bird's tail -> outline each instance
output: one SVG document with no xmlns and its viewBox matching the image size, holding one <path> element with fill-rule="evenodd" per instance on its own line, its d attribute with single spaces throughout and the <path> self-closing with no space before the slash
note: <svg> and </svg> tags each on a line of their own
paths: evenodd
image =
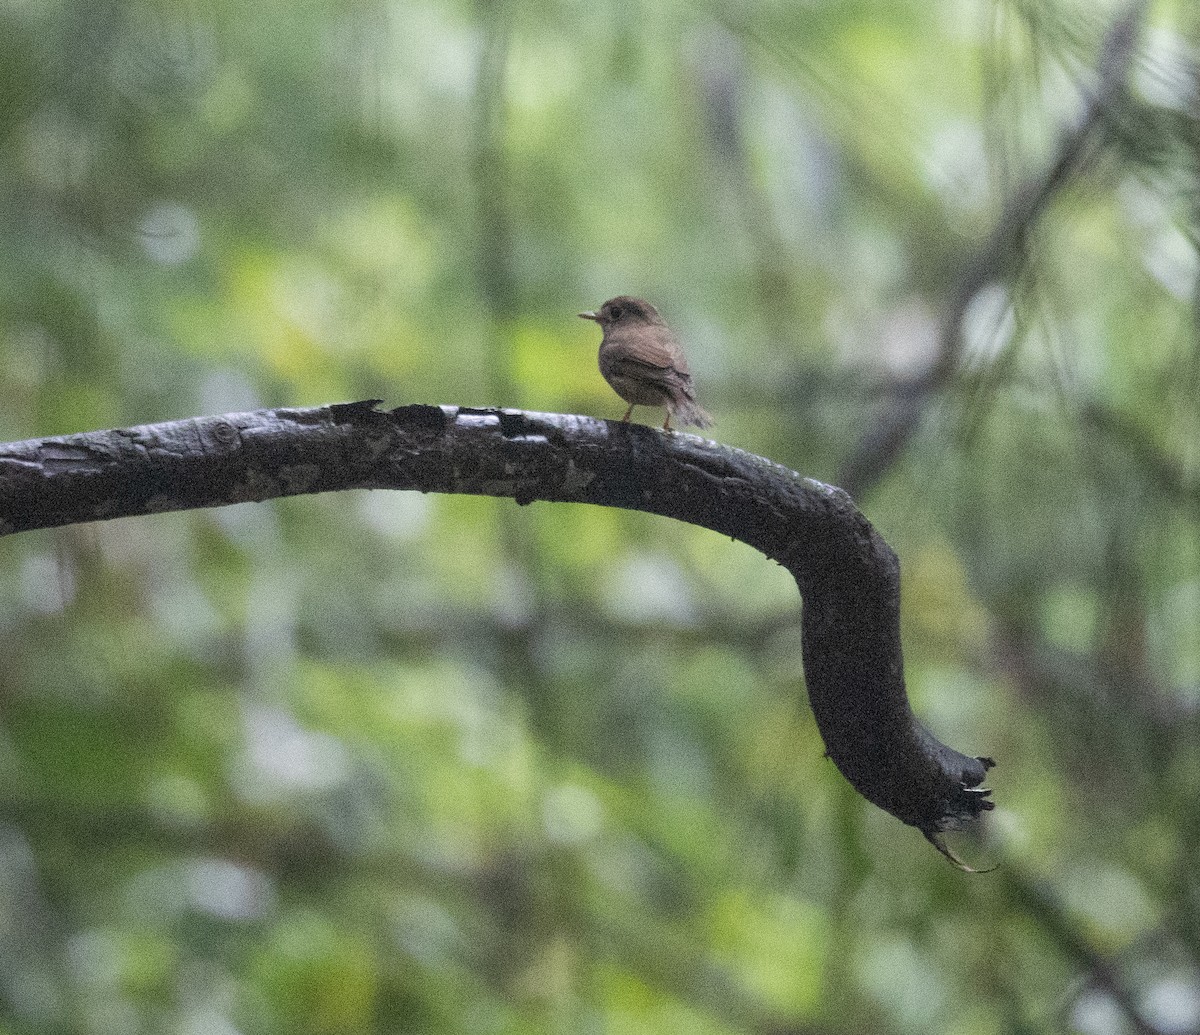
<svg viewBox="0 0 1200 1035">
<path fill-rule="evenodd" d="M 671 409 L 673 415 L 680 425 L 688 425 L 703 429 L 713 426 L 714 421 L 710 414 L 697 404 L 694 400 L 684 399 Z"/>
</svg>

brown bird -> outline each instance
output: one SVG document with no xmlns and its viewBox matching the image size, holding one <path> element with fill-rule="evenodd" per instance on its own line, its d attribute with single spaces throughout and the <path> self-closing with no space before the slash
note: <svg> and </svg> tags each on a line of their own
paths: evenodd
<svg viewBox="0 0 1200 1035">
<path fill-rule="evenodd" d="M 598 311 L 579 313 L 580 317 L 598 322 L 603 332 L 599 353 L 600 372 L 621 398 L 630 404 L 622 420 L 628 422 L 635 406 L 663 406 L 667 412 L 663 429 L 669 432 L 671 416 L 675 416 L 681 424 L 705 428 L 714 424 L 710 415 L 697 404 L 691 377 L 680 343 L 653 305 L 646 301 L 632 296 L 618 296 L 605 302 Z"/>
</svg>

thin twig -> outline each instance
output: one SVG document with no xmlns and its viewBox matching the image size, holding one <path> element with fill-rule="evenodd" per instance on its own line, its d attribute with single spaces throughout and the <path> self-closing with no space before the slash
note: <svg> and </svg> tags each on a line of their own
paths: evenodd
<svg viewBox="0 0 1200 1035">
<path fill-rule="evenodd" d="M 963 326 L 972 302 L 987 285 L 1011 277 L 1022 261 L 1026 240 L 1056 194 L 1085 166 L 1094 152 L 1109 114 L 1124 89 L 1136 49 L 1140 26 L 1148 5 L 1146 0 L 1137 0 L 1106 32 L 1096 89 L 1088 96 L 1076 125 L 1062 134 L 1054 158 L 1042 174 L 1024 184 L 1005 205 L 989 237 L 967 265 L 940 326 L 936 356 L 924 374 L 894 389 L 892 407 L 860 440 L 839 473 L 838 483 L 859 499 L 887 474 L 916 432 L 932 400 L 956 372 L 963 347 Z"/>
</svg>

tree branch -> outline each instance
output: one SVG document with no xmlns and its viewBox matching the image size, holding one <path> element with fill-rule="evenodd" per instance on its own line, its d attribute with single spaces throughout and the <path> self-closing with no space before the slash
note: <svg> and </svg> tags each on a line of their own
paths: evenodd
<svg viewBox="0 0 1200 1035">
<path fill-rule="evenodd" d="M 969 822 L 993 806 L 981 785 L 992 760 L 964 755 L 938 742 L 913 716 L 906 696 L 899 630 L 899 562 L 843 490 L 806 478 L 765 459 L 693 436 L 580 416 L 416 404 L 382 412 L 369 401 L 314 408 L 254 411 L 0 445 L 0 534 L 113 518 L 349 489 L 399 489 L 509 497 L 524 505 L 536 500 L 591 503 L 653 513 L 692 523 L 744 541 L 789 569 L 803 595 L 802 650 L 808 693 L 830 759 L 864 797 L 925 834 L 949 858 L 938 834 Z"/>
<path fill-rule="evenodd" d="M 963 328 L 972 302 L 987 285 L 1009 278 L 1022 262 L 1025 243 L 1054 198 L 1087 163 L 1126 86 L 1136 52 L 1140 27 L 1148 7 L 1147 0 L 1134 0 L 1106 31 L 1095 89 L 1086 95 L 1084 107 L 1074 126 L 1062 132 L 1053 158 L 1041 174 L 1026 181 L 1004 206 L 988 238 L 967 263 L 939 328 L 937 350 L 928 368 L 918 378 L 896 387 L 890 411 L 872 423 L 840 470 L 839 482 L 859 499 L 886 475 L 917 431 L 934 396 L 947 384 L 957 369 L 963 346 Z"/>
</svg>

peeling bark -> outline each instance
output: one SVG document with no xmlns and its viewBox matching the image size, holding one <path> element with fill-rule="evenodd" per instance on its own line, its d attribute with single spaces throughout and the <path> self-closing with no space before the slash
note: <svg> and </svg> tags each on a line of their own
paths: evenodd
<svg viewBox="0 0 1200 1035">
<path fill-rule="evenodd" d="M 864 797 L 922 832 L 950 859 L 939 834 L 975 819 L 993 805 L 981 785 L 992 760 L 962 754 L 937 741 L 913 715 L 906 696 L 899 628 L 899 562 L 843 490 L 806 478 L 763 458 L 695 436 L 579 416 L 447 406 L 410 405 L 384 412 L 369 401 L 314 408 L 254 411 L 0 445 L 0 534 L 128 516 L 350 489 L 397 489 L 510 497 L 524 505 L 536 500 L 582 502 L 650 512 L 702 526 L 747 543 L 790 570 L 803 597 L 802 646 L 807 692 L 830 759 Z"/>
</svg>

